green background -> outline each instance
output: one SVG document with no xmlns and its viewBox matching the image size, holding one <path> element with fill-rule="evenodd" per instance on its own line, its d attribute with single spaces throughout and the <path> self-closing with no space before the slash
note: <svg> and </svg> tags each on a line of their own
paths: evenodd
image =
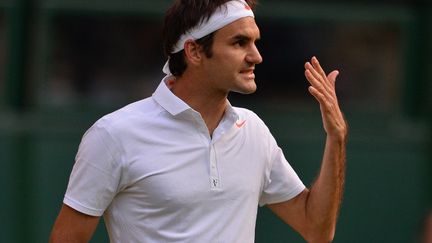
<svg viewBox="0 0 432 243">
<path fill-rule="evenodd" d="M 432 52 L 432 8 L 429 3 L 420 1 L 407 3 L 390 1 L 379 3 L 337 3 L 262 1 L 257 10 L 257 17 L 270 26 L 276 21 L 292 24 L 314 26 L 324 23 L 351 25 L 366 23 L 373 25 L 386 23 L 399 28 L 401 42 L 398 59 L 403 74 L 397 84 L 399 94 L 391 99 L 391 105 L 378 108 L 368 102 L 353 102 L 343 107 L 350 126 L 350 136 L 347 152 L 347 164 L 346 189 L 334 242 L 416 242 L 421 220 L 431 203 L 432 189 L 431 103 L 432 64 L 429 57 Z M 50 0 L 36 1 L 22 0 L 12 1 L 0 0 L 0 28 L 5 50 L 0 56 L 5 61 L 0 71 L 0 182 L 2 189 L 0 204 L 0 242 L 47 242 L 52 225 L 60 208 L 75 154 L 82 135 L 90 125 L 101 116 L 133 100 L 100 105 L 85 98 L 72 104 L 56 106 L 44 101 L 38 92 L 44 89 L 52 65 L 51 52 L 55 38 L 52 31 L 57 17 L 68 16 L 143 16 L 160 21 L 170 1 L 71 1 Z M 233 104 L 251 108 L 263 118 L 283 149 L 287 158 L 306 184 L 311 184 L 318 172 L 324 140 L 319 109 L 312 99 L 296 103 L 255 98 L 241 98 L 234 95 Z M 300 237 L 265 208 L 260 208 L 257 223 L 256 243 L 303 242 Z M 91 242 L 109 242 L 102 222 Z"/>
</svg>

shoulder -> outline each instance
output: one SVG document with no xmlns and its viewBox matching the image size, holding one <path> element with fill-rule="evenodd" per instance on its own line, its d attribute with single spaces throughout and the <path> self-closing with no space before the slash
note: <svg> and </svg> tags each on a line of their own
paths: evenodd
<svg viewBox="0 0 432 243">
<path fill-rule="evenodd" d="M 237 119 L 241 120 L 245 120 L 249 123 L 256 124 L 254 125 L 261 126 L 268 128 L 267 127 L 263 120 L 260 118 L 258 114 L 257 114 L 253 111 L 249 109 L 240 107 L 233 107 L 234 111 L 235 111 L 239 118 Z"/>
<path fill-rule="evenodd" d="M 84 135 L 84 137 L 97 136 L 106 143 L 118 144 L 115 146 L 120 146 L 120 145 L 124 139 L 128 139 L 134 136 L 134 134 L 142 134 L 146 127 L 155 120 L 155 117 L 159 116 L 164 110 L 150 97 L 127 105 L 111 113 L 107 114 L 99 119 L 88 129 Z"/>
<path fill-rule="evenodd" d="M 241 107 L 237 107 L 233 106 L 233 110 L 238 114 L 240 120 L 241 119 L 251 118 L 256 119 L 260 119 L 257 114 L 253 111 L 249 109 Z"/>
<path fill-rule="evenodd" d="M 132 127 L 138 123 L 142 123 L 151 118 L 156 116 L 162 112 L 159 105 L 150 97 L 145 99 L 144 99 L 127 105 L 100 118 L 100 119 L 95 122 L 93 126 L 109 130 L 126 128 L 128 127 Z"/>
<path fill-rule="evenodd" d="M 234 110 L 238 116 L 238 124 L 244 124 L 245 130 L 244 128 L 244 132 L 247 132 L 248 136 L 254 136 L 258 139 L 263 140 L 267 140 L 264 138 L 270 138 L 268 139 L 272 140 L 273 136 L 268 126 L 258 114 L 251 110 L 246 108 L 237 107 L 233 107 Z"/>
</svg>

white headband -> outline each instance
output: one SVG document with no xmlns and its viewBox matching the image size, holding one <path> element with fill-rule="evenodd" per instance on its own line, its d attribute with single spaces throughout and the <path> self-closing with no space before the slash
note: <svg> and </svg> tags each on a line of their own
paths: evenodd
<svg viewBox="0 0 432 243">
<path fill-rule="evenodd" d="M 216 10 L 211 16 L 208 21 L 203 22 L 182 35 L 171 53 L 176 53 L 184 49 L 185 43 L 190 40 L 196 40 L 206 36 L 241 18 L 248 17 L 254 17 L 254 13 L 248 5 L 244 0 L 233 0 L 228 2 Z M 168 75 L 172 75 L 169 69 L 169 59 L 163 68 L 163 72 Z"/>
</svg>

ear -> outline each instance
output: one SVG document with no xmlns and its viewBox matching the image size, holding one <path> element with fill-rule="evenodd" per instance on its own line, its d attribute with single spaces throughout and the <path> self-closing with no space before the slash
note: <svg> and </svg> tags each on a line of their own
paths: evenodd
<svg viewBox="0 0 432 243">
<path fill-rule="evenodd" d="M 196 42 L 192 40 L 189 40 L 185 42 L 184 48 L 185 58 L 188 64 L 192 65 L 196 65 L 200 63 L 202 58 L 201 47 L 201 46 L 196 43 Z"/>
</svg>

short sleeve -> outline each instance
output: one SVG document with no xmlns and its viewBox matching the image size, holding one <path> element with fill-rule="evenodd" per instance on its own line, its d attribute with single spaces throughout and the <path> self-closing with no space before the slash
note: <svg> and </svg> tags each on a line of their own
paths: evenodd
<svg viewBox="0 0 432 243">
<path fill-rule="evenodd" d="M 306 188 L 300 179 L 297 174 L 288 162 L 285 157 L 280 147 L 279 147 L 271 134 L 267 134 L 269 137 L 269 149 L 270 153 L 269 170 L 266 175 L 266 179 L 262 194 L 259 203 L 260 206 L 267 204 L 277 203 L 289 200 L 293 198 L 299 194 Z"/>
<path fill-rule="evenodd" d="M 114 198 L 119 189 L 119 186 L 123 171 L 117 147 L 116 147 L 105 126 L 96 122 L 84 135 L 80 144 L 69 180 L 68 186 L 66 192 L 63 202 L 67 205 L 82 213 L 94 216 L 101 216 Z"/>
</svg>

